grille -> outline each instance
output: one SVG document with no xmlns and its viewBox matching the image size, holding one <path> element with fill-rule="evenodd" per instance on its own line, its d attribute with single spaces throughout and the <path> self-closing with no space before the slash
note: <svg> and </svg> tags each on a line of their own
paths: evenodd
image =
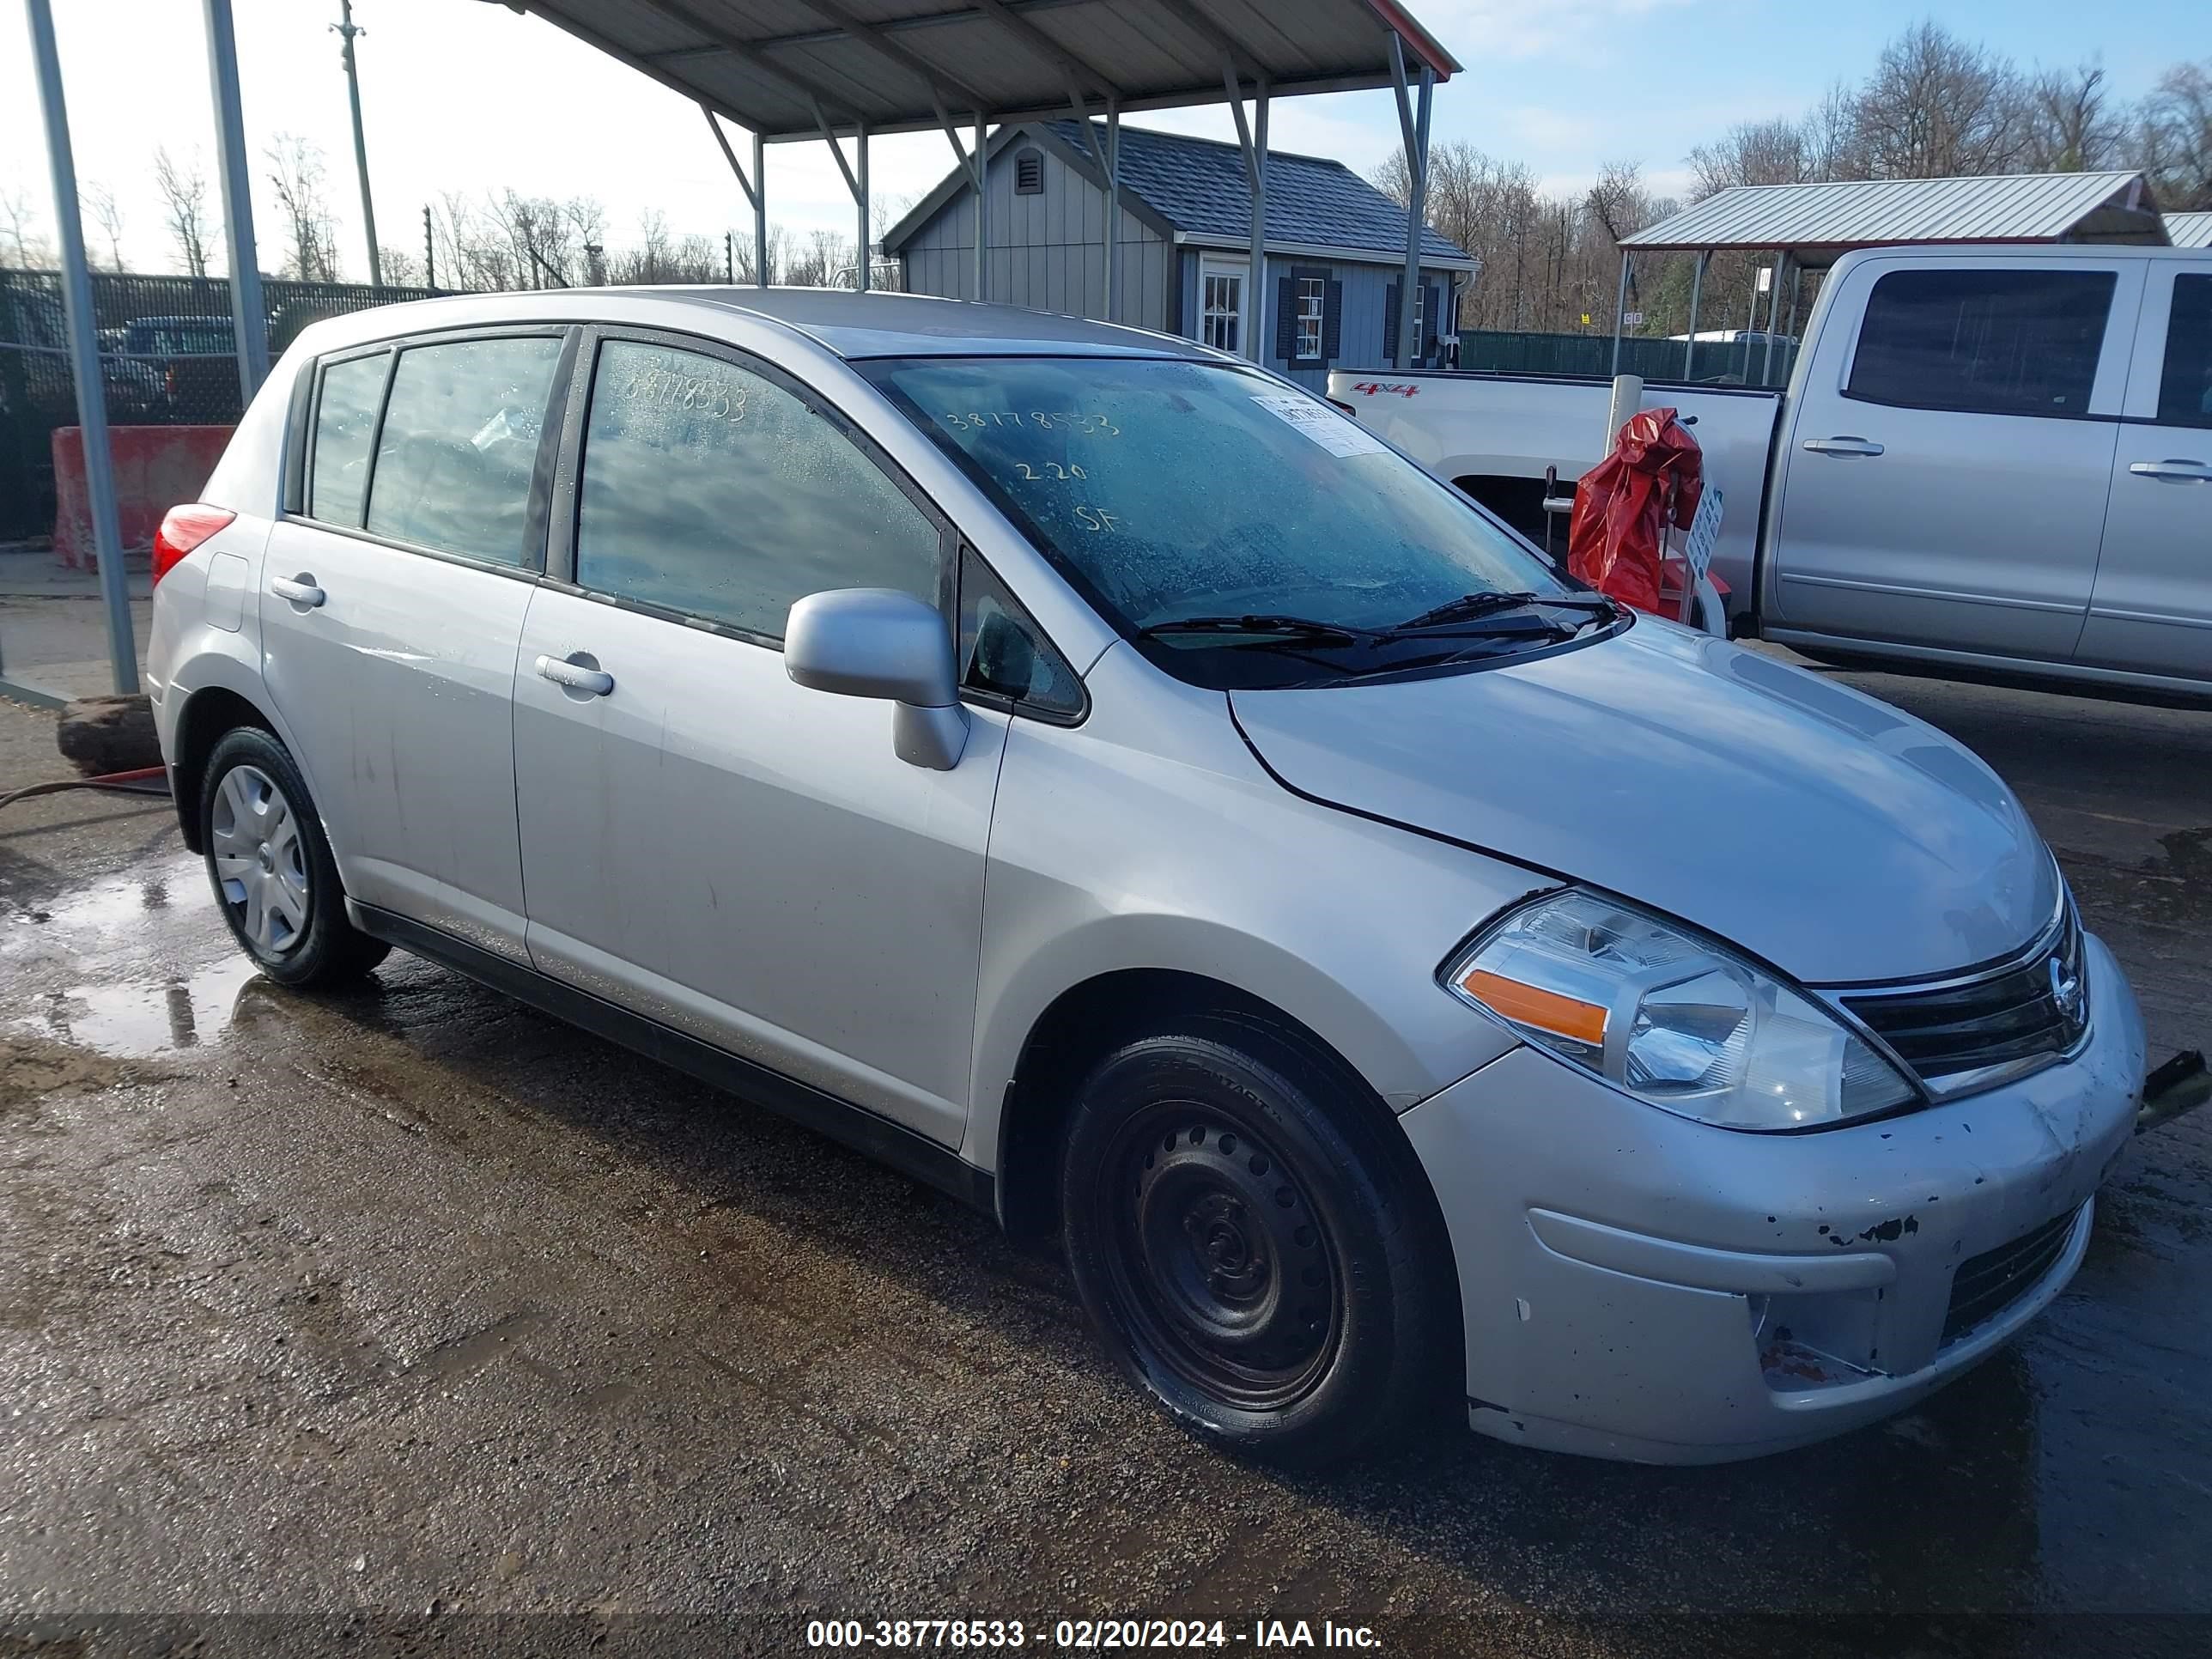
<svg viewBox="0 0 2212 1659">
<path fill-rule="evenodd" d="M 1953 1088 L 1996 1080 L 1982 1075 L 1996 1068 L 2022 1069 L 2070 1049 L 2082 1031 L 2087 1012 L 2081 931 L 2069 897 L 2059 922 L 2035 946 L 2008 962 L 1973 976 L 1917 988 L 1841 994 L 1840 1000 L 1939 1094 L 1948 1079 Z"/>
<path fill-rule="evenodd" d="M 1966 1261 L 1956 1271 L 1941 1341 L 1946 1346 L 2008 1307 L 2039 1284 L 2061 1255 L 2079 1210 L 2062 1215 L 2002 1246 Z"/>
</svg>

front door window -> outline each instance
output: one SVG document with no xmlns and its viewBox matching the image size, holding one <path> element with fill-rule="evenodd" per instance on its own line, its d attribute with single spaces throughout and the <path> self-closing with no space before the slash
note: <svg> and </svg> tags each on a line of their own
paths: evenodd
<svg viewBox="0 0 2212 1659">
<path fill-rule="evenodd" d="M 1233 353 L 1238 351 L 1243 286 L 1246 273 L 1244 267 L 1208 264 L 1201 268 L 1201 343 L 1210 347 Z"/>
</svg>

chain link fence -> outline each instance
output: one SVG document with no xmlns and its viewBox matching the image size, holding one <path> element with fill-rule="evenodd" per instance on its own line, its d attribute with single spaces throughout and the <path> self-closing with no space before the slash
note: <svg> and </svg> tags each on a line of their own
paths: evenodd
<svg viewBox="0 0 2212 1659">
<path fill-rule="evenodd" d="M 90 279 L 107 415 L 111 425 L 232 424 L 240 417 L 241 400 L 228 283 L 226 279 L 95 272 Z M 59 272 L 0 269 L 0 542 L 46 535 L 53 526 L 56 504 L 51 434 L 78 421 Z M 308 324 L 331 315 L 435 295 L 436 289 L 264 280 L 271 359 Z"/>
</svg>

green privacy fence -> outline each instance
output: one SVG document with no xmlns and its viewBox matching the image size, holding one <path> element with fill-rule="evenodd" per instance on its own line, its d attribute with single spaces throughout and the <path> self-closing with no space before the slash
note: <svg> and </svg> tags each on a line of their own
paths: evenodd
<svg viewBox="0 0 2212 1659">
<path fill-rule="evenodd" d="M 1648 380 L 1760 386 L 1785 383 L 1795 347 L 1778 337 L 1774 343 L 1771 378 L 1768 370 L 1768 336 L 1760 333 L 1746 341 L 1699 341 L 1685 374 L 1685 341 L 1628 336 L 1621 340 L 1618 373 L 1640 375 Z M 1466 369 L 1609 378 L 1613 373 L 1613 341 L 1609 334 L 1461 331 L 1460 367 Z"/>
</svg>

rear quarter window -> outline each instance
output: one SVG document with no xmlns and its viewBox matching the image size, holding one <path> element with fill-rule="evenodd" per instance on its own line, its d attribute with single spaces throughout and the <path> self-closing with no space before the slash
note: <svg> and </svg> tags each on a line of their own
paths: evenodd
<svg viewBox="0 0 2212 1659">
<path fill-rule="evenodd" d="M 2016 416 L 2080 416 L 2087 411 L 2117 278 L 2112 271 L 2075 270 L 1922 270 L 1890 271 L 1878 278 L 1869 297 L 1844 395 L 1863 400 L 1900 406 Z"/>
<path fill-rule="evenodd" d="M 389 362 L 388 353 L 379 353 L 331 364 L 323 370 L 315 416 L 307 508 L 309 516 L 329 524 L 358 526 L 362 521 L 362 502 L 375 424 Z"/>
<path fill-rule="evenodd" d="M 532 564 L 538 550 L 527 545 L 532 472 L 562 340 L 550 336 L 471 340 L 406 348 L 397 364 L 380 434 L 365 524 L 368 532 L 421 546 L 512 567 Z"/>
</svg>

